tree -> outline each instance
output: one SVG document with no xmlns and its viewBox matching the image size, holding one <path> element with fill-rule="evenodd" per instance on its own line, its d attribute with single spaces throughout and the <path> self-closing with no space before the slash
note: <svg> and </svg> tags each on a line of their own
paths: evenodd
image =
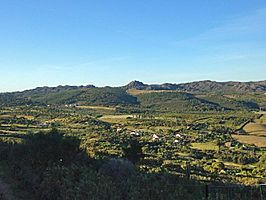
<svg viewBox="0 0 266 200">
<path fill-rule="evenodd" d="M 264 153 L 260 158 L 258 164 L 256 165 L 260 168 L 266 169 L 266 153 Z"/>
<path fill-rule="evenodd" d="M 144 155 L 142 151 L 142 147 L 138 140 L 136 139 L 132 139 L 131 141 L 130 139 L 129 146 L 128 144 L 126 148 L 123 148 L 123 152 L 125 157 L 134 164 L 137 164 L 143 157 L 144 159 Z"/>
</svg>

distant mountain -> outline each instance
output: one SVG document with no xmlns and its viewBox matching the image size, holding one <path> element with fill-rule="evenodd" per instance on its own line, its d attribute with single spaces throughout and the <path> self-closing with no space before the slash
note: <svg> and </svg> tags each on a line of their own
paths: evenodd
<svg viewBox="0 0 266 200">
<path fill-rule="evenodd" d="M 179 84 L 173 84 L 169 83 L 161 84 L 145 84 L 139 81 L 133 81 L 125 86 L 119 87 L 95 87 L 94 85 L 80 86 L 37 87 L 37 88 L 20 92 L 0 93 L 0 105 L 5 106 L 30 105 L 53 105 L 76 104 L 82 105 L 127 106 L 132 106 L 149 110 L 166 111 L 176 111 L 180 112 L 187 111 L 209 111 L 232 110 L 238 110 L 242 109 L 249 110 L 257 110 L 261 108 L 266 108 L 266 100 L 265 96 L 266 90 L 266 81 L 250 82 L 227 82 L 201 81 Z"/>
<path fill-rule="evenodd" d="M 212 81 L 206 80 L 208 81 L 202 81 L 194 82 L 190 83 L 180 84 L 179 85 L 181 89 L 186 91 L 193 92 L 206 93 L 204 92 L 221 93 L 232 93 L 236 92 L 237 93 L 256 92 L 266 92 L 266 81 L 248 82 L 235 82 L 231 81 L 227 82 L 218 82 Z"/>
<path fill-rule="evenodd" d="M 149 85 L 138 81 L 136 81 L 131 82 L 127 85 L 123 87 L 127 89 L 150 90 L 176 90 L 185 92 L 196 93 L 231 93 L 262 92 L 266 92 L 266 81 L 248 82 L 232 82 L 234 81 L 226 82 L 219 82 L 207 80 L 205 81 L 198 81 L 189 83 L 175 84 L 168 83 L 160 84 L 153 84 Z"/>
<path fill-rule="evenodd" d="M 131 82 L 125 86 L 124 86 L 121 88 L 128 89 L 137 89 L 142 90 L 145 89 L 143 90 L 147 89 L 147 88 L 149 85 L 142 83 L 144 82 L 137 81 L 133 81 Z"/>
<path fill-rule="evenodd" d="M 40 95 L 38 94 L 56 93 L 69 90 L 75 90 L 87 88 L 95 88 L 95 86 L 94 85 L 78 86 L 68 86 L 70 85 L 62 86 L 60 85 L 56 87 L 48 87 L 46 86 L 42 87 L 38 87 L 34 89 L 28 90 L 22 91 L 24 92 L 19 92 L 17 93 L 21 93 L 26 95 L 28 94 L 31 95 L 36 94 Z"/>
</svg>

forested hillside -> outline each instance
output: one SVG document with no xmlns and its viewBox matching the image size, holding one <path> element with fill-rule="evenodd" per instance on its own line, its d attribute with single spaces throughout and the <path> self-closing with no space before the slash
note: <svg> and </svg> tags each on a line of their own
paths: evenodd
<svg viewBox="0 0 266 200">
<path fill-rule="evenodd" d="M 204 81 L 182 84 L 174 84 L 148 85 L 138 81 L 134 81 L 123 87 L 96 87 L 92 85 L 84 86 L 69 86 L 47 87 L 39 87 L 35 89 L 18 92 L 0 94 L 0 105 L 10 106 L 23 105 L 86 105 L 122 106 L 126 105 L 146 109 L 154 109 L 168 111 L 210 111 L 233 110 L 255 110 L 264 109 L 266 104 L 265 95 L 266 88 L 265 81 L 241 83 L 237 82 L 224 82 L 224 83 L 208 81 Z"/>
</svg>

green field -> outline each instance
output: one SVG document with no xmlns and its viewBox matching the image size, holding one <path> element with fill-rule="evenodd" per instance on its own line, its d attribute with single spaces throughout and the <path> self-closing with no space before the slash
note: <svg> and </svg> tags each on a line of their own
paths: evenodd
<svg viewBox="0 0 266 200">
<path fill-rule="evenodd" d="M 206 143 L 191 143 L 192 148 L 202 150 L 204 150 L 202 151 L 207 150 L 218 151 L 219 148 L 218 145 L 212 142 L 208 142 Z"/>
</svg>

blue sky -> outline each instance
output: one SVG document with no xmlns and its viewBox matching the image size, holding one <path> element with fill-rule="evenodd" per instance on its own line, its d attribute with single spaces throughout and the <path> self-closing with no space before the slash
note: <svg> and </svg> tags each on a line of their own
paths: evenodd
<svg viewBox="0 0 266 200">
<path fill-rule="evenodd" d="M 75 85 L 82 85 L 93 84 L 97 86 L 111 85 L 116 86 L 123 85 L 133 80 L 139 80 L 147 83 L 184 82 L 209 79 L 218 81 L 235 80 L 241 81 L 258 80 L 266 80 L 266 0 L 251 0 L 181 0 L 77 0 L 0 0 L 0 92 L 11 91 L 33 88 L 38 86 Z"/>
</svg>

